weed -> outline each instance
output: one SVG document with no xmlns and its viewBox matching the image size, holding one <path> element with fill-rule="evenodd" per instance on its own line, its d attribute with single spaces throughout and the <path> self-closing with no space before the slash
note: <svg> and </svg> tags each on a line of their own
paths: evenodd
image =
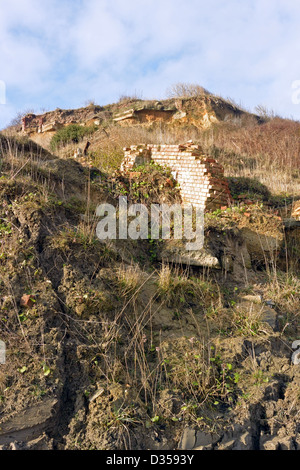
<svg viewBox="0 0 300 470">
<path fill-rule="evenodd" d="M 138 289 L 141 285 L 143 281 L 143 273 L 137 265 L 126 267 L 120 265 L 115 271 L 115 277 L 119 292 L 122 297 L 133 296 Z"/>
<path fill-rule="evenodd" d="M 231 311 L 232 317 L 232 323 L 233 327 L 237 330 L 237 332 L 243 336 L 257 336 L 266 333 L 262 326 L 260 318 L 260 312 L 245 310 L 239 308 L 235 308 Z"/>
<path fill-rule="evenodd" d="M 300 281 L 297 273 L 290 272 L 284 273 L 272 268 L 268 275 L 268 281 L 265 286 L 264 291 L 265 298 L 271 299 L 276 305 L 279 310 L 283 313 L 291 320 L 295 319 L 299 314 L 300 292 Z"/>
<path fill-rule="evenodd" d="M 262 370 L 259 370 L 254 373 L 253 372 L 253 377 L 255 381 L 255 385 L 258 386 L 259 386 L 265 383 L 268 383 L 270 379 L 268 378 L 270 377 L 266 376 Z"/>
</svg>

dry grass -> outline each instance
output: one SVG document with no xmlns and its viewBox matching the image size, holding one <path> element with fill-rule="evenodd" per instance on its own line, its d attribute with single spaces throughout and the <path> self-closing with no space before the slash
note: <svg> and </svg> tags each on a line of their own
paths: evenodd
<svg viewBox="0 0 300 470">
<path fill-rule="evenodd" d="M 93 391 L 97 381 L 108 389 L 116 384 L 132 395 L 115 410 L 108 425 L 114 433 L 119 428 L 121 437 L 125 432 L 124 447 L 130 438 L 129 428 L 146 419 L 143 413 L 155 419 L 166 418 L 175 419 L 190 412 L 196 422 L 201 415 L 201 405 L 222 402 L 229 404 L 234 398 L 235 388 L 234 365 L 226 363 L 217 351 L 210 348 L 218 335 L 210 329 L 208 323 L 219 322 L 220 328 L 229 324 L 228 331 L 223 328 L 222 334 L 247 337 L 264 334 L 258 314 L 230 308 L 226 309 L 226 317 L 221 318 L 222 299 L 217 287 L 211 280 L 190 277 L 189 273 L 173 270 L 164 264 L 160 271 L 147 274 L 136 265 L 120 265 L 108 254 L 106 259 L 110 262 L 111 277 L 99 274 L 99 281 L 103 282 L 111 299 L 110 308 L 104 309 L 103 303 L 93 309 L 93 315 L 87 319 L 76 316 L 74 309 L 59 315 L 67 331 L 71 332 L 83 349 L 92 384 L 85 385 Z M 123 157 L 123 147 L 140 142 L 150 143 L 181 142 L 193 137 L 211 149 L 215 146 L 221 149 L 220 160 L 226 163 L 227 173 L 236 176 L 255 176 L 275 193 L 282 190 L 282 181 L 275 181 L 281 174 L 287 178 L 286 190 L 293 191 L 293 182 L 298 184 L 297 155 L 299 155 L 298 127 L 291 123 L 278 123 L 274 120 L 262 127 L 220 129 L 202 133 L 197 130 L 157 128 L 158 129 L 112 127 L 108 135 L 99 137 L 98 165 L 102 168 L 116 167 Z M 269 274 L 269 281 L 265 287 L 265 296 L 274 300 L 284 314 L 296 321 L 299 314 L 300 291 L 299 278 L 295 274 L 278 272 L 274 269 Z M 25 167 L 28 179 L 36 176 L 35 163 L 39 158 L 27 142 L 20 143 L 7 139 L 1 140 L 0 152 L 5 155 L 5 162 L 8 178 L 17 182 Z M 159 328 L 153 329 L 153 319 L 165 306 L 176 307 L 186 315 L 190 313 L 196 326 L 194 339 L 186 336 L 183 325 L 181 338 L 161 340 Z M 54 242 L 56 247 L 65 251 L 68 246 L 79 243 L 98 252 L 99 243 L 95 243 L 95 222 L 87 213 L 88 221 L 83 221 L 77 225 L 76 230 L 62 230 Z M 20 324 L 16 313 L 12 307 L 16 331 L 23 331 L 25 339 L 27 324 Z M 166 400 L 161 400 L 164 392 L 170 394 L 170 399 L 176 406 L 166 411 Z M 206 337 L 202 329 L 209 311 L 212 315 L 208 319 Z M 138 411 L 129 407 L 130 403 L 140 403 L 141 399 L 142 405 Z M 82 255 L 80 261 L 84 269 L 85 264 L 93 261 Z M 82 295 L 76 283 L 76 295 Z"/>
<path fill-rule="evenodd" d="M 119 168 L 124 157 L 124 147 L 129 147 L 140 143 L 147 144 L 182 143 L 198 137 L 198 132 L 196 128 L 192 130 L 179 128 L 169 129 L 166 125 L 162 124 L 152 128 L 139 126 L 129 127 L 124 127 L 112 125 L 103 130 L 99 130 L 93 137 L 93 147 L 91 151 L 91 162 L 102 171 L 109 172 Z M 72 155 L 76 149 L 74 144 L 66 147 L 60 156 Z"/>
<path fill-rule="evenodd" d="M 169 265 L 162 265 L 161 269 L 158 274 L 158 294 L 167 306 L 174 306 L 183 307 L 187 305 L 191 302 L 209 307 L 219 301 L 219 295 L 215 292 L 211 282 L 197 278 L 191 278 L 188 272 L 181 273 L 178 269 L 171 269 Z"/>
<path fill-rule="evenodd" d="M 134 296 L 137 291 L 142 284 L 144 279 L 143 273 L 138 265 L 127 266 L 121 265 L 115 269 L 115 277 L 120 295 L 123 297 Z"/>
<path fill-rule="evenodd" d="M 300 277 L 295 273 L 289 272 L 285 273 L 275 269 L 269 272 L 269 281 L 265 287 L 265 297 L 271 299 L 284 314 L 288 315 L 288 317 L 295 320 L 299 316 L 300 312 L 299 308 L 300 302 Z"/>
<path fill-rule="evenodd" d="M 180 82 L 175 84 L 173 84 L 168 90 L 167 88 L 166 94 L 168 98 L 182 98 L 199 97 L 203 97 L 204 95 L 208 95 L 211 93 L 203 87 L 197 84 L 184 83 Z"/>
<path fill-rule="evenodd" d="M 275 118 L 264 124 L 239 128 L 234 126 L 223 125 L 202 134 L 201 139 L 204 146 L 214 154 L 223 165 L 227 176 L 254 178 L 266 185 L 273 194 L 286 193 L 297 196 L 300 192 L 300 168 L 299 164 L 300 146 L 300 125 L 296 122 Z"/>
<path fill-rule="evenodd" d="M 172 390 L 179 390 L 184 393 L 185 402 L 183 402 L 182 411 L 188 411 L 197 418 L 197 412 L 206 401 L 211 404 L 218 400 L 225 402 L 230 402 L 232 398 L 232 394 L 234 387 L 234 380 L 232 372 L 232 365 L 224 363 L 220 355 L 210 341 L 200 337 L 190 339 L 183 337 L 172 342 L 164 342 L 159 350 L 159 355 L 161 360 L 163 380 L 165 381 L 165 386 Z"/>
<path fill-rule="evenodd" d="M 192 140 L 202 145 L 206 152 L 217 158 L 224 167 L 226 176 L 239 177 L 245 177 L 257 180 L 266 186 L 273 194 L 285 194 L 298 196 L 300 192 L 300 169 L 299 165 L 300 145 L 300 126 L 297 122 L 274 118 L 261 125 L 254 123 L 246 125 L 223 124 L 215 126 L 208 130 L 201 130 L 194 127 L 184 126 L 176 126 L 172 127 L 162 124 L 152 128 L 142 126 L 124 127 L 111 125 L 105 132 L 100 131 L 95 135 L 94 150 L 92 154 L 92 161 L 96 166 L 105 171 L 119 168 L 124 155 L 123 147 L 143 143 L 147 144 L 180 143 Z"/>
</svg>

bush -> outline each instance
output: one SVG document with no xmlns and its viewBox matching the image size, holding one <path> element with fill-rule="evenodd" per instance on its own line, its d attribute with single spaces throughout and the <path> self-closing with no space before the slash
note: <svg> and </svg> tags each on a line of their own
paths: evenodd
<svg viewBox="0 0 300 470">
<path fill-rule="evenodd" d="M 54 151 L 61 145 L 65 146 L 66 144 L 71 143 L 79 143 L 85 136 L 90 135 L 96 130 L 95 126 L 81 126 L 77 124 L 73 124 L 63 128 L 57 131 L 50 142 L 51 150 Z"/>
<path fill-rule="evenodd" d="M 34 114 L 34 109 L 25 109 L 27 110 L 20 111 L 16 114 L 14 118 L 11 120 L 8 127 L 13 126 L 21 126 L 22 118 L 29 114 Z"/>
<path fill-rule="evenodd" d="M 203 87 L 197 84 L 181 83 L 177 83 L 175 84 L 174 84 L 168 89 L 166 93 L 168 98 L 190 98 L 203 97 L 204 95 L 208 95 L 211 93 Z"/>
</svg>

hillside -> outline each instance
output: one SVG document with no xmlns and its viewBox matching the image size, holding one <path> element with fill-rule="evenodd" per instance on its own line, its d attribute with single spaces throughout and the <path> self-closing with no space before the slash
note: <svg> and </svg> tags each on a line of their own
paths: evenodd
<svg viewBox="0 0 300 470">
<path fill-rule="evenodd" d="M 77 156 L 78 148 L 83 152 L 88 141 L 90 145 L 88 163 L 105 170 L 119 167 L 124 155 L 123 148 L 142 143 L 147 144 L 179 144 L 191 140 L 202 145 L 204 149 L 224 166 L 226 177 L 249 177 L 257 180 L 268 187 L 273 195 L 290 196 L 297 197 L 300 192 L 299 145 L 300 123 L 278 117 L 270 116 L 264 110 L 261 117 L 250 113 L 229 101 L 209 94 L 168 99 L 160 102 L 125 97 L 115 104 L 103 106 L 92 104 L 84 108 L 73 110 L 63 110 L 59 109 L 42 114 L 27 115 L 26 129 L 22 130 L 21 117 L 17 118 L 19 123 L 5 130 L 6 135 L 26 136 L 48 150 L 63 158 Z M 71 129 L 80 126 L 81 130 Z M 70 127 L 70 136 L 66 130 Z M 64 135 L 55 140 L 64 131 Z"/>
<path fill-rule="evenodd" d="M 223 122 L 239 124 L 246 123 L 261 123 L 262 119 L 245 111 L 229 102 L 210 94 L 194 97 L 173 98 L 161 101 L 142 100 L 135 98 L 125 97 L 115 104 L 103 106 L 92 104 L 84 108 L 69 110 L 58 109 L 42 114 L 27 114 L 24 118 L 19 117 L 15 125 L 10 127 L 8 131 L 29 136 L 33 140 L 45 147 L 49 147 L 51 140 L 58 130 L 64 127 L 76 124 L 93 131 L 94 140 L 104 139 L 107 132 L 115 128 L 135 129 L 139 128 L 148 131 L 158 130 L 166 127 L 169 131 L 178 132 L 181 128 L 187 131 L 209 129 L 212 125 Z"/>
<path fill-rule="evenodd" d="M 174 98 L 160 102 L 125 99 L 116 104 L 102 107 L 93 105 L 77 110 L 61 110 L 29 116 L 22 130 L 22 122 L 5 130 L 0 137 L 0 339 L 6 343 L 6 364 L 0 364 L 0 449 L 162 450 L 185 449 L 300 450 L 299 405 L 300 369 L 295 344 L 300 338 L 299 312 L 300 292 L 300 233 L 297 206 L 300 196 L 300 123 L 279 118 L 258 117 L 210 94 L 195 97 Z M 138 144 L 184 144 L 191 140 L 223 166 L 232 197 L 231 204 L 205 213 L 205 244 L 203 249 L 187 260 L 183 245 L 173 240 L 130 240 L 100 241 L 96 235 L 96 207 L 105 202 L 116 206 L 120 195 L 126 195 L 129 201 L 146 205 L 181 202 L 180 189 L 169 168 L 149 163 L 126 173 L 120 171 L 125 149 Z"/>
</svg>

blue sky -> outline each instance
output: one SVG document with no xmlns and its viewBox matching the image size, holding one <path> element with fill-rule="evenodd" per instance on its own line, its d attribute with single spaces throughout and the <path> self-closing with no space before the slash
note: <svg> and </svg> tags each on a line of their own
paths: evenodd
<svg viewBox="0 0 300 470">
<path fill-rule="evenodd" d="M 166 90 L 176 82 L 197 83 L 214 93 L 231 98 L 253 111 L 256 105 L 262 105 L 285 117 L 300 118 L 300 0 L 152 0 L 42 0 L 0 0 L 0 128 L 4 127 L 19 112 L 30 109 L 38 112 L 58 108 L 75 108 L 83 106 L 91 98 L 101 105 L 117 101 L 121 95 L 137 94 L 145 98 L 162 99 L 166 97 Z M 2 104 L 5 84 L 6 104 Z"/>
</svg>

